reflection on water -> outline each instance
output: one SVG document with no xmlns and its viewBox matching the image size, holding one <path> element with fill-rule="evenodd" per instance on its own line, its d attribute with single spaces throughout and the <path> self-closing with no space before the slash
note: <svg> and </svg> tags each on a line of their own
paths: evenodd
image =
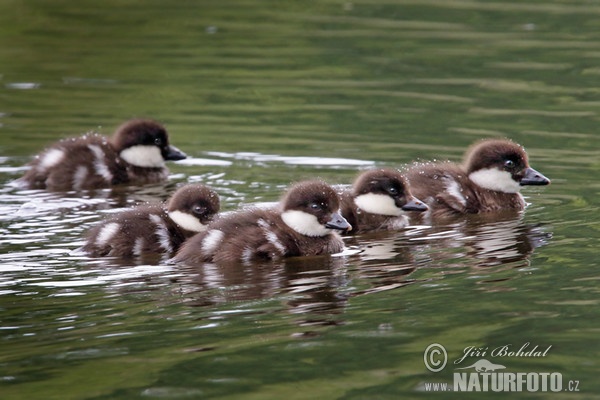
<svg viewBox="0 0 600 400">
<path fill-rule="evenodd" d="M 0 1 L 0 338 L 2 342 L 0 390 L 4 399 L 128 399 L 141 397 L 272 398 L 411 398 L 421 383 L 438 380 L 423 367 L 423 350 L 434 341 L 446 345 L 450 354 L 459 354 L 465 346 L 544 342 L 555 345 L 549 358 L 534 360 L 501 360 L 517 372 L 561 371 L 568 379 L 579 379 L 586 396 L 599 392 L 596 375 L 598 303 L 597 241 L 598 233 L 598 73 L 600 8 L 587 1 L 455 1 L 435 0 L 282 2 L 278 1 L 180 2 L 146 1 L 142 8 L 134 1 L 78 2 Z M 192 268 L 166 264 L 159 256 L 133 260 L 92 259 L 76 252 L 87 229 L 110 213 L 139 203 L 163 201 L 181 184 L 199 181 L 215 188 L 226 212 L 245 204 L 276 201 L 283 189 L 296 180 L 319 177 L 332 184 L 350 184 L 359 170 L 373 166 L 401 166 L 414 160 L 457 159 L 476 138 L 507 137 L 523 144 L 537 167 L 554 180 L 550 188 L 523 190 L 532 204 L 520 215 L 468 216 L 447 223 L 344 238 L 347 250 L 332 257 L 301 258 L 235 269 L 206 264 Z M 151 117 L 167 124 L 173 142 L 191 157 L 168 166 L 172 174 L 165 184 L 93 192 L 56 194 L 20 190 L 9 183 L 22 175 L 31 156 L 58 139 L 94 129 L 108 135 L 113 127 L 130 117 Z"/>
<path fill-rule="evenodd" d="M 2 245 L 12 249 L 3 259 L 1 284 L 4 294 L 27 292 L 26 286 L 57 290 L 56 295 L 80 295 L 84 286 L 143 287 L 153 276 L 170 280 L 187 305 L 210 306 L 278 297 L 286 303 L 288 312 L 311 316 L 343 313 L 347 301 L 352 297 L 397 289 L 420 280 L 412 277 L 416 269 L 442 268 L 448 273 L 454 269 L 470 271 L 490 267 L 493 271 L 527 267 L 535 249 L 548 243 L 552 235 L 548 227 L 524 222 L 524 213 L 506 213 L 467 216 L 441 226 L 415 226 L 396 232 L 379 232 L 345 237 L 346 252 L 329 257 L 290 258 L 283 262 L 246 266 L 220 266 L 208 263 L 192 267 L 165 264 L 166 258 L 152 255 L 132 260 L 121 260 L 113 258 L 92 259 L 78 252 L 85 231 L 107 213 L 118 212 L 124 207 L 148 201 L 155 202 L 164 200 L 177 184 L 171 183 L 133 188 L 107 189 L 91 194 L 68 193 L 64 195 L 6 187 L 2 196 Z M 232 162 L 246 162 L 249 158 L 258 165 L 267 161 L 286 163 L 292 160 L 303 163 L 305 159 L 254 154 L 230 155 Z M 321 160 L 335 168 L 351 161 L 356 166 L 370 164 L 359 160 Z M 214 183 L 220 182 L 223 187 L 229 186 L 222 175 L 213 175 Z M 492 271 L 481 281 L 494 280 Z M 324 325 L 332 322 L 323 317 Z M 79 263 L 87 266 L 82 269 L 78 268 Z"/>
<path fill-rule="evenodd" d="M 379 232 L 345 237 L 346 251 L 340 254 L 329 256 L 289 258 L 280 263 L 273 262 L 250 265 L 220 265 L 205 263 L 193 266 L 173 266 L 170 272 L 177 283 L 177 290 L 190 306 L 210 306 L 263 299 L 279 298 L 287 305 L 286 310 L 293 314 L 304 314 L 314 324 L 318 321 L 325 325 L 333 323 L 325 316 L 342 313 L 349 298 L 395 289 L 420 281 L 410 276 L 418 269 L 443 269 L 444 273 L 457 273 L 456 269 L 481 276 L 480 282 L 496 282 L 494 274 L 504 270 L 528 268 L 530 258 L 536 248 L 548 244 L 553 233 L 541 225 L 526 224 L 523 220 L 523 213 L 507 213 L 494 215 L 474 216 L 449 225 L 434 227 L 423 226 L 410 228 L 399 232 Z M 511 279 L 510 275 L 502 275 L 501 280 Z M 307 321 L 297 321 L 301 326 Z"/>
<path fill-rule="evenodd" d="M 214 264 L 204 264 L 192 267 L 178 267 L 186 269 L 178 281 L 181 290 L 189 304 L 203 306 L 261 299 L 278 298 L 285 302 L 289 313 L 306 315 L 310 318 L 319 315 L 325 316 L 342 312 L 347 298 L 350 294 L 348 287 L 350 280 L 344 258 L 323 256 L 323 257 L 289 258 L 282 263 L 273 263 L 245 266 L 218 266 Z"/>
<path fill-rule="evenodd" d="M 263 165 L 270 162 L 273 163 L 282 163 L 290 165 L 309 165 L 315 167 L 343 168 L 349 166 L 366 167 L 375 165 L 374 161 L 370 161 L 355 159 L 327 158 L 328 157 L 304 157 L 286 156 L 266 154 L 243 152 L 233 154 L 214 152 L 210 152 L 207 154 L 228 158 L 233 158 L 239 160 L 250 160 L 255 165 Z"/>
<path fill-rule="evenodd" d="M 447 267 L 454 264 L 452 260 L 456 260 L 456 266 L 485 267 L 491 267 L 506 264 L 528 266 L 528 260 L 535 249 L 548 243 L 552 234 L 539 224 L 528 224 L 523 221 L 523 213 L 510 212 L 488 215 L 473 215 L 452 224 L 432 228 L 426 236 L 413 238 L 412 240 L 423 243 L 426 247 L 426 251 L 432 263 L 443 262 Z"/>
</svg>

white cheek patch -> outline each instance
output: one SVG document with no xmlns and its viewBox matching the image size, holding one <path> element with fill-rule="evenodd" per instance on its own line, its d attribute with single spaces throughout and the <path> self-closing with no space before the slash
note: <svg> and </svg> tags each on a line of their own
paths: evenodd
<svg viewBox="0 0 600 400">
<path fill-rule="evenodd" d="M 42 172 L 59 164 L 65 157 L 65 151 L 58 149 L 50 149 L 46 152 L 45 152 L 36 168 L 38 171 Z"/>
<path fill-rule="evenodd" d="M 96 245 L 103 246 L 107 244 L 115 235 L 118 231 L 120 227 L 119 223 L 114 222 L 107 224 L 101 228 L 95 241 Z"/>
<path fill-rule="evenodd" d="M 457 199 L 459 203 L 463 206 L 466 206 L 466 200 L 462 193 L 460 189 L 460 185 L 455 181 L 450 179 L 446 187 L 446 189 L 447 193 Z"/>
<path fill-rule="evenodd" d="M 150 214 L 150 219 L 157 227 L 155 233 L 159 240 L 159 244 L 166 252 L 171 253 L 173 250 L 169 233 L 167 228 L 164 222 L 160 216 L 154 214 Z"/>
<path fill-rule="evenodd" d="M 282 213 L 281 217 L 285 224 L 287 225 L 295 231 L 303 235 L 314 237 L 318 237 L 325 236 L 331 233 L 331 230 L 320 224 L 314 215 L 302 211 L 294 210 L 289 210 Z"/>
<path fill-rule="evenodd" d="M 474 183 L 486 189 L 508 193 L 518 193 L 520 190 L 520 184 L 514 180 L 509 172 L 503 171 L 496 168 L 492 168 L 490 169 L 484 169 L 476 171 L 470 174 L 469 177 Z"/>
<path fill-rule="evenodd" d="M 395 205 L 394 199 L 387 195 L 371 193 L 368 193 L 357 196 L 354 200 L 356 205 L 365 212 L 373 214 L 393 216 L 399 216 L 404 214 L 403 210 Z"/>
<path fill-rule="evenodd" d="M 218 247 L 221 243 L 224 237 L 224 233 L 221 231 L 216 229 L 210 231 L 202 241 L 202 250 L 205 254 L 210 255 L 214 254 Z"/>
<path fill-rule="evenodd" d="M 206 230 L 207 226 L 201 223 L 199 219 L 192 215 L 191 214 L 176 210 L 168 213 L 169 216 L 177 225 L 186 230 L 194 232 L 202 232 Z"/>
<path fill-rule="evenodd" d="M 106 164 L 105 159 L 105 154 L 103 150 L 99 146 L 95 145 L 89 145 L 87 146 L 94 155 L 94 164 L 93 164 L 97 174 L 99 175 L 108 182 L 112 181 L 113 176 Z"/>
<path fill-rule="evenodd" d="M 124 150 L 120 153 L 120 157 L 130 164 L 140 167 L 153 168 L 159 168 L 164 166 L 165 162 L 158 147 L 149 145 L 135 145 Z"/>
</svg>

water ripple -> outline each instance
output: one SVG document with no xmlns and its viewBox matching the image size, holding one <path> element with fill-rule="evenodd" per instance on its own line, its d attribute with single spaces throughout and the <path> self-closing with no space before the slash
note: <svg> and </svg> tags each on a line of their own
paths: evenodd
<svg viewBox="0 0 600 400">
<path fill-rule="evenodd" d="M 292 165 L 306 165 L 331 167 L 362 166 L 371 166 L 376 163 L 372 161 L 353 159 L 339 158 L 292 156 L 286 156 L 248 152 L 229 153 L 219 152 L 209 152 L 208 154 L 225 158 L 232 158 L 238 160 L 247 160 L 259 163 L 277 162 Z"/>
</svg>

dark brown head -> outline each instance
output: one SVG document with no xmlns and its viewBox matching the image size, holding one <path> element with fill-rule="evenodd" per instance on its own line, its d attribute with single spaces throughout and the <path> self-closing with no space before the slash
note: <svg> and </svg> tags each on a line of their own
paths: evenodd
<svg viewBox="0 0 600 400">
<path fill-rule="evenodd" d="M 357 206 L 366 212 L 373 214 L 395 216 L 402 215 L 404 211 L 426 211 L 428 208 L 424 203 L 412 196 L 409 189 L 408 183 L 399 171 L 391 168 L 381 168 L 369 170 L 360 174 L 353 184 L 353 189 L 354 201 Z"/>
<path fill-rule="evenodd" d="M 220 200 L 218 194 L 210 188 L 201 184 L 189 184 L 178 189 L 168 201 L 166 206 L 170 218 L 181 227 L 189 231 L 200 232 L 207 229 L 207 225 L 219 211 L 220 207 Z"/>
<path fill-rule="evenodd" d="M 329 235 L 332 229 L 341 230 L 347 230 L 351 229 L 350 224 L 339 214 L 340 202 L 338 195 L 332 187 L 321 181 L 316 180 L 312 181 L 303 181 L 292 186 L 283 197 L 281 201 L 282 213 L 281 217 L 288 226 L 297 232 L 304 235 L 316 237 Z"/>
<path fill-rule="evenodd" d="M 478 185 L 486 189 L 508 193 L 516 193 L 520 190 L 520 186 L 529 185 L 546 185 L 550 183 L 549 179 L 529 166 L 527 153 L 521 146 L 509 140 L 487 139 L 478 142 L 471 146 L 465 155 L 464 166 L 470 179 Z"/>
<path fill-rule="evenodd" d="M 152 120 L 142 119 L 133 119 L 122 124 L 115 132 L 111 140 L 112 145 L 123 159 L 134 166 L 150 168 L 163 167 L 165 160 L 180 160 L 186 158 L 185 154 L 175 147 L 170 145 L 167 131 L 164 126 L 157 122 Z"/>
</svg>

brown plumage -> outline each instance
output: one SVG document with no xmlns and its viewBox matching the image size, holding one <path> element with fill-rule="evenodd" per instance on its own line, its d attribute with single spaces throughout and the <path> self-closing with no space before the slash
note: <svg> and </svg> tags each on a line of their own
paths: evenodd
<svg viewBox="0 0 600 400">
<path fill-rule="evenodd" d="M 462 165 L 449 162 L 435 163 L 417 163 L 410 166 L 404 173 L 409 182 L 413 194 L 424 201 L 430 208 L 429 215 L 434 218 L 469 213 L 486 213 L 505 209 L 524 210 L 525 202 L 519 191 L 522 185 L 547 185 L 551 181 L 529 166 L 527 154 L 521 146 L 509 140 L 488 139 L 477 142 L 467 150 Z"/>
<path fill-rule="evenodd" d="M 28 188 L 58 191 L 79 190 L 105 188 L 124 183 L 139 184 L 154 183 L 166 180 L 169 171 L 164 165 L 164 160 L 178 160 L 186 157 L 184 153 L 169 144 L 167 131 L 160 123 L 151 120 L 135 119 L 122 124 L 110 139 L 92 132 L 80 137 L 64 139 L 47 148 L 30 162 L 30 168 L 19 181 Z"/>
<path fill-rule="evenodd" d="M 197 234 L 186 242 L 173 259 L 174 262 L 193 264 L 204 262 L 227 263 L 248 263 L 276 259 L 283 257 L 331 254 L 342 251 L 343 243 L 338 234 L 332 230 L 347 230 L 351 226 L 338 214 L 339 198 L 330 186 L 320 181 L 305 181 L 292 186 L 281 200 L 278 207 L 267 209 L 252 208 L 242 210 L 222 216 L 210 225 L 208 231 Z"/>
<path fill-rule="evenodd" d="M 220 204 L 219 196 L 212 189 L 200 184 L 191 184 L 178 189 L 165 205 L 159 204 L 138 206 L 111 216 L 91 229 L 88 233 L 86 243 L 82 249 L 90 255 L 96 257 L 105 256 L 131 257 L 140 256 L 149 253 L 174 253 L 186 239 L 205 229 L 208 224 L 219 210 Z"/>
<path fill-rule="evenodd" d="M 343 191 L 340 196 L 342 205 L 341 210 L 343 217 L 354 227 L 350 233 L 402 229 L 408 225 L 407 211 L 426 211 L 428 207 L 412 195 L 407 182 L 398 170 L 389 168 L 380 168 L 366 171 L 360 174 L 353 183 L 352 188 Z"/>
</svg>

